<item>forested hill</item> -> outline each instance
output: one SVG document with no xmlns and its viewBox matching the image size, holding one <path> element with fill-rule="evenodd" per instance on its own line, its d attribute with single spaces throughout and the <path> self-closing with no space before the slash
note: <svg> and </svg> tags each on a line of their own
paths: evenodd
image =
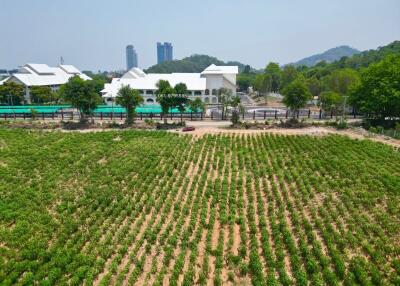
<svg viewBox="0 0 400 286">
<path fill-rule="evenodd" d="M 392 54 L 396 55 L 400 55 L 400 41 L 395 41 L 385 46 L 379 47 L 377 49 L 365 51 L 358 54 L 356 54 L 351 57 L 344 57 L 337 61 L 331 64 L 333 68 L 349 68 L 358 69 L 364 67 L 368 67 L 370 64 L 378 62 L 385 58 L 387 56 Z"/>
<path fill-rule="evenodd" d="M 352 56 L 360 53 L 361 52 L 357 50 L 348 46 L 338 46 L 340 47 L 333 48 L 326 51 L 320 54 L 310 56 L 296 62 L 292 65 L 299 66 L 306 66 L 310 67 L 315 65 L 323 61 L 330 63 L 339 60 L 343 57 L 350 57 Z"/>
<path fill-rule="evenodd" d="M 239 66 L 239 71 L 242 71 L 247 66 L 239 62 L 234 61 L 224 62 L 214 57 L 206 55 L 196 55 L 198 54 L 186 57 L 181 60 L 177 60 L 166 62 L 160 63 L 149 68 L 144 72 L 151 73 L 168 73 L 177 72 L 188 73 L 201 72 L 207 67 L 212 64 L 219 65 L 235 65 Z"/>
</svg>

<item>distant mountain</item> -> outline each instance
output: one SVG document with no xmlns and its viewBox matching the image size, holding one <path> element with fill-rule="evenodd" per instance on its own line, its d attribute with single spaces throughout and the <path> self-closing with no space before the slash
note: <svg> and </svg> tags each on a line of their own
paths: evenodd
<svg viewBox="0 0 400 286">
<path fill-rule="evenodd" d="M 356 49 L 352 48 L 348 46 L 338 46 L 340 47 L 333 48 L 326 51 L 320 54 L 318 54 L 305 58 L 294 63 L 292 64 L 296 66 L 300 66 L 304 65 L 309 67 L 313 66 L 322 61 L 324 61 L 328 63 L 331 63 L 339 60 L 343 57 L 350 57 L 352 56 L 360 53 L 361 52 Z"/>
<path fill-rule="evenodd" d="M 191 56 L 183 58 L 182 60 L 177 60 L 166 62 L 149 67 L 145 72 L 148 73 L 171 73 L 175 72 L 188 73 L 198 73 L 203 71 L 207 67 L 212 64 L 219 65 L 235 65 L 239 66 L 239 71 L 243 71 L 246 65 L 239 62 L 234 61 L 224 62 L 214 57 L 206 55 L 200 55 L 196 54 Z"/>
<path fill-rule="evenodd" d="M 370 64 L 375 63 L 380 61 L 384 58 L 389 55 L 400 55 L 400 41 L 395 41 L 391 43 L 384 46 L 379 47 L 376 49 L 369 50 L 356 54 L 351 57 L 346 58 L 342 58 L 339 60 L 333 63 L 333 66 L 337 68 L 343 68 L 347 67 L 348 68 L 359 69 L 364 67 L 368 67 Z"/>
</svg>

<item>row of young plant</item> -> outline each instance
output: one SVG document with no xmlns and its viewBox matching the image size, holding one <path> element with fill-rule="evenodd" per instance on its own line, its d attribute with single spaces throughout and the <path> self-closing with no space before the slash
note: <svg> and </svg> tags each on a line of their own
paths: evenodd
<svg viewBox="0 0 400 286">
<path fill-rule="evenodd" d="M 246 283 L 250 281 L 254 285 L 284 285 L 397 284 L 400 276 L 399 247 L 397 243 L 400 216 L 398 191 L 400 184 L 400 155 L 389 147 L 370 142 L 355 141 L 339 136 L 320 138 L 301 136 L 258 135 L 210 135 L 196 140 L 189 136 L 178 136 L 162 132 L 113 132 L 101 134 L 42 134 L 0 130 L 8 139 L 0 140 L 1 164 L 0 172 L 3 198 L 0 239 L 2 255 L 0 280 L 3 285 L 21 284 L 124 285 L 144 284 L 149 285 L 176 285 Z M 22 140 L 32 148 L 26 151 Z M 22 163 L 27 156 L 27 164 Z"/>
</svg>

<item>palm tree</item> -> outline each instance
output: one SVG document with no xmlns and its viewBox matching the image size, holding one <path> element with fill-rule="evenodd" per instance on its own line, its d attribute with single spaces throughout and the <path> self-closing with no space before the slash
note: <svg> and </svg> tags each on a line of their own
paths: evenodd
<svg viewBox="0 0 400 286">
<path fill-rule="evenodd" d="M 130 126 L 134 121 L 135 110 L 137 106 L 143 103 L 143 98 L 140 94 L 138 90 L 133 89 L 126 85 L 127 86 L 122 86 L 120 90 L 118 92 L 116 99 L 116 103 L 122 106 L 126 109 L 126 114 L 127 114 L 125 123 Z"/>
</svg>

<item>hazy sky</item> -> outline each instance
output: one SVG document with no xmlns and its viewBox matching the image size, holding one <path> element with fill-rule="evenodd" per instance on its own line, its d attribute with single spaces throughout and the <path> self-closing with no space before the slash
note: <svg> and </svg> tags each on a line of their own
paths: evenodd
<svg viewBox="0 0 400 286">
<path fill-rule="evenodd" d="M 113 70 L 125 68 L 125 45 L 133 44 L 139 56 L 139 66 L 145 68 L 156 63 L 156 41 L 171 41 L 174 47 L 174 59 L 180 59 L 195 53 L 212 55 L 224 60 L 237 60 L 258 68 L 270 61 L 274 61 L 285 64 L 339 45 L 345 44 L 361 50 L 372 49 L 400 39 L 400 0 L 163 0 L 0 0 L 0 18 L 2 24 L 0 38 L 0 68 L 14 68 L 28 62 L 58 64 L 60 56 L 64 57 L 65 63 L 73 64 L 82 69 L 99 70 Z"/>
</svg>

